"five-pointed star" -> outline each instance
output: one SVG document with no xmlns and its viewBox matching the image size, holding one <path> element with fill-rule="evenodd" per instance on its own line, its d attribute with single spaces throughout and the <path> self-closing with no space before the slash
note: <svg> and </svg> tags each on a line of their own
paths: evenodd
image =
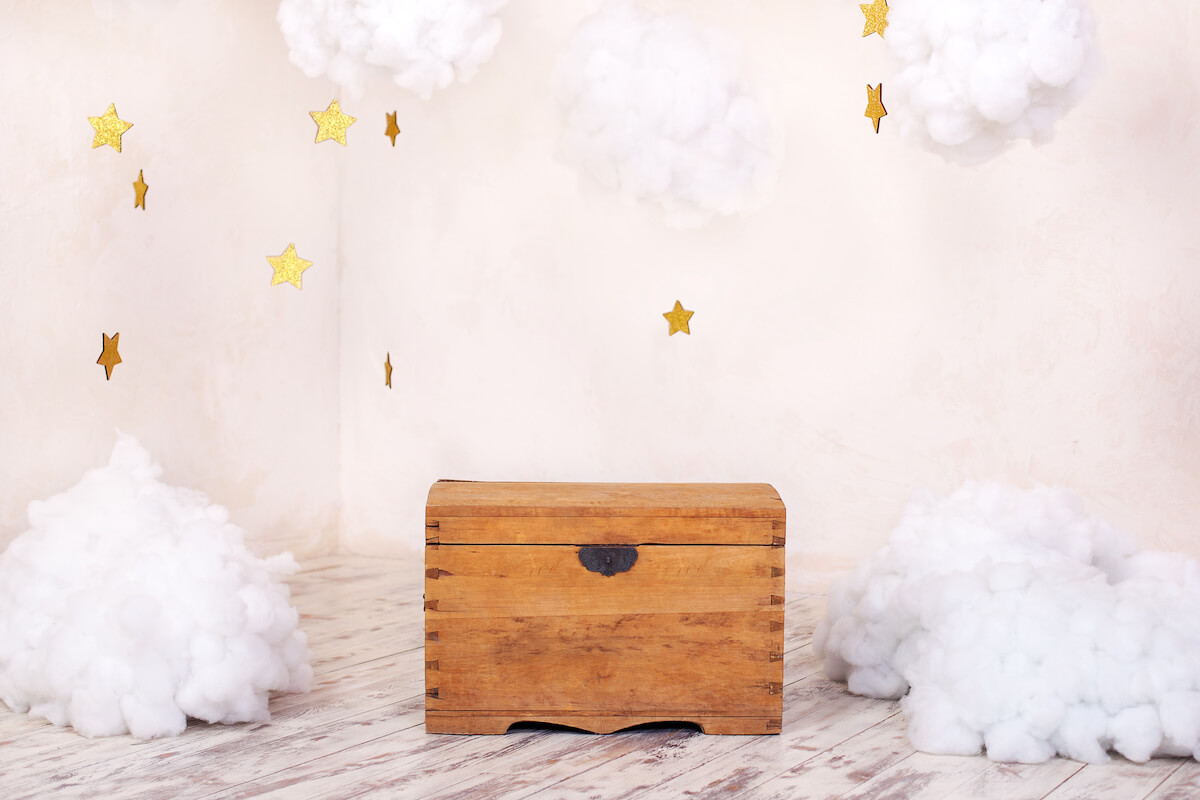
<svg viewBox="0 0 1200 800">
<path fill-rule="evenodd" d="M 114 366 L 122 362 L 118 349 L 119 332 L 114 334 L 111 338 L 106 334 L 102 333 L 103 341 L 103 345 L 102 352 L 96 363 L 104 366 L 106 374 L 106 380 L 110 380 Z"/>
<path fill-rule="evenodd" d="M 690 335 L 689 322 L 694 313 L 694 311 L 684 310 L 679 300 L 677 300 L 672 311 L 663 313 L 663 316 L 670 322 L 669 335 L 673 335 L 677 332 L 681 332 Z"/>
<path fill-rule="evenodd" d="M 118 116 L 114 104 L 110 104 L 104 115 L 97 117 L 89 117 L 89 121 L 95 130 L 95 135 L 92 145 L 93 149 L 107 144 L 113 147 L 116 151 L 121 152 L 122 146 L 122 136 L 133 124 L 122 120 Z"/>
<path fill-rule="evenodd" d="M 139 179 L 132 184 L 135 189 L 135 208 L 140 207 L 145 211 L 145 198 L 148 186 L 143 179 L 143 170 L 139 169 Z"/>
<path fill-rule="evenodd" d="M 881 96 L 882 92 L 882 83 L 877 87 L 872 87 L 867 84 L 868 100 L 867 108 L 864 115 L 872 120 L 874 124 L 875 132 L 879 132 L 880 119 L 888 113 L 883 105 Z"/>
<path fill-rule="evenodd" d="M 869 4 L 860 4 L 860 8 L 865 16 L 865 24 L 862 36 L 866 37 L 877 32 L 881 37 L 888 24 L 887 17 L 889 9 L 886 0 L 874 0 Z"/>
<path fill-rule="evenodd" d="M 291 283 L 298 289 L 302 288 L 302 273 L 311 266 L 312 262 L 301 258 L 296 254 L 294 244 L 290 243 L 285 251 L 279 256 L 266 256 L 274 271 L 272 286 L 285 282 Z"/>
<path fill-rule="evenodd" d="M 388 352 L 385 362 L 385 383 L 388 388 L 392 388 L 392 371 L 393 367 L 390 363 L 390 352 Z"/>
<path fill-rule="evenodd" d="M 318 127 L 315 142 L 319 143 L 325 140 L 332 139 L 344 146 L 346 145 L 346 129 L 355 122 L 356 118 L 342 113 L 338 100 L 332 100 L 330 104 L 325 111 L 319 111 L 309 112 Z"/>
<path fill-rule="evenodd" d="M 384 134 L 389 137 L 394 148 L 396 136 L 401 133 L 397 121 L 397 112 L 386 112 L 387 120 L 387 126 Z"/>
</svg>

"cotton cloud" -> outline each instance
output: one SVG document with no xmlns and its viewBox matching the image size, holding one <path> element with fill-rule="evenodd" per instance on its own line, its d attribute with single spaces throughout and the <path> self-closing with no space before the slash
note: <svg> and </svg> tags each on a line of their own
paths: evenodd
<svg viewBox="0 0 1200 800">
<path fill-rule="evenodd" d="M 736 48 L 720 32 L 700 27 L 682 15 L 653 15 L 628 2 L 610 2 L 584 20 L 559 58 L 555 74 L 556 92 L 564 118 L 561 146 L 562 157 L 605 187 L 618 190 L 628 198 L 648 200 L 663 205 L 668 223 L 680 227 L 697 227 L 716 215 L 728 215 L 743 211 L 760 201 L 774 179 L 778 159 L 768 115 L 748 90 Z"/>
<path fill-rule="evenodd" d="M 897 0 L 891 6 L 885 40 L 901 71 L 889 85 L 895 103 L 889 103 L 903 136 L 955 162 L 969 164 L 984 162 L 1006 149 L 1013 141 L 1027 139 L 1040 144 L 1052 138 L 1054 124 L 1079 101 L 1096 71 L 1099 59 L 1094 43 L 1094 22 L 1088 0 Z"/>
<path fill-rule="evenodd" d="M 1082 511 L 1076 497 L 1044 487 L 1026 492 L 999 485 L 971 484 L 945 499 L 928 497 L 912 502 L 884 548 L 831 590 L 828 613 L 814 641 L 829 677 L 847 682 L 852 693 L 902 700 L 915 747 L 937 753 L 974 754 L 983 749 L 996 761 L 1041 762 L 1057 754 L 1089 762 L 1102 762 L 1111 749 L 1136 762 L 1161 755 L 1200 757 L 1200 564 L 1183 555 L 1137 551 L 1134 540 Z"/>
<path fill-rule="evenodd" d="M 490 58 L 501 35 L 502 26 L 494 14 L 507 0 L 282 0 L 277 17 L 289 49 L 290 60 L 311 77 L 326 75 L 356 98 L 363 94 L 364 76 L 370 67 L 377 66 L 391 71 L 396 84 L 428 100 L 435 90 L 447 88 L 454 80 L 466 81 Z"/>
<path fill-rule="evenodd" d="M 312 675 L 305 638 L 281 578 L 297 569 L 289 553 L 261 561 L 243 546 L 241 530 L 228 522 L 228 513 L 198 492 L 167 486 L 156 480 L 162 471 L 132 438 L 120 437 L 107 467 L 89 471 L 73 489 L 29 506 L 30 529 L 16 538 L 0 556 L 0 697 L 11 709 L 72 727 L 87 737 L 130 733 L 140 738 L 177 735 L 185 729 L 188 717 L 223 723 L 267 720 L 269 691 L 307 691 Z"/>
</svg>

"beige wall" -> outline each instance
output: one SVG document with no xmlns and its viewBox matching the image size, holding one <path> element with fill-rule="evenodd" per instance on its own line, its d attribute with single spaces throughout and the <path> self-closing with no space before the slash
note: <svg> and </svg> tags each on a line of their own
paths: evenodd
<svg viewBox="0 0 1200 800">
<path fill-rule="evenodd" d="M 0 247 L 6 337 L 0 427 L 0 532 L 22 529 L 24 503 L 65 486 L 107 453 L 113 425 L 139 435 L 166 464 L 168 479 L 205 489 L 260 541 L 320 548 L 339 530 L 343 549 L 419 561 L 424 494 L 437 477 L 544 480 L 766 480 L 778 486 L 789 509 L 792 582 L 816 588 L 881 543 L 913 488 L 952 489 L 968 477 L 1065 484 L 1149 545 L 1200 553 L 1200 236 L 1195 231 L 1200 161 L 1200 24 L 1182 0 L 1149 5 L 1096 1 L 1108 71 L 1045 148 L 1020 147 L 980 170 L 953 167 L 899 143 L 885 118 L 878 137 L 864 117 L 865 83 L 888 79 L 884 43 L 863 38 L 855 2 L 658 2 L 729 30 L 746 42 L 751 80 L 785 132 L 786 154 L 773 201 L 758 213 L 687 232 L 667 229 L 656 209 L 629 206 L 580 182 L 554 155 L 559 122 L 547 79 L 555 54 L 594 2 L 514 0 L 503 10 L 504 39 L 473 81 L 418 101 L 379 77 L 344 110 L 359 117 L 347 148 L 312 145 L 308 110 L 325 107 L 335 89 L 290 67 L 268 4 L 180 0 L 142 24 L 143 4 L 114 3 L 112 40 L 89 3 L 69 14 L 6 3 L 0 55 L 4 86 L 34 113 L 0 121 L 7 138 Z M 124 155 L 91 150 L 86 118 L 112 102 L 134 123 Z M 302 290 L 270 287 L 265 257 L 293 241 L 315 263 Z M 107 386 L 96 365 L 101 330 L 121 329 L 124 363 Z M 692 337 L 668 336 L 662 314 L 678 299 L 695 312 Z M 207 109 L 229 102 L 238 132 L 213 138 L 202 126 Z M 151 186 L 147 213 L 126 208 L 139 165 Z M 402 132 L 393 151 L 383 134 L 384 112 L 397 109 Z M 382 386 L 385 352 L 395 366 L 392 390 Z M 15 79 L 15 64 L 43 65 Z"/>
<path fill-rule="evenodd" d="M 74 484 L 85 469 L 106 462 L 117 428 L 137 436 L 165 467 L 165 481 L 202 489 L 229 508 L 258 551 L 290 546 L 302 554 L 336 546 L 338 289 L 336 210 L 341 151 L 312 145 L 313 125 L 305 110 L 326 106 L 330 88 L 304 78 L 288 61 L 270 3 L 178 2 L 0 2 L 0 72 L 6 109 L 0 117 L 0 323 L 5 341 L 0 360 L 0 544 L 26 528 L 26 504 Z M 291 240 L 314 265 L 304 276 L 304 288 L 272 287 L 267 254 L 280 254 Z M 93 148 L 88 117 L 101 115 L 111 101 L 133 127 L 123 138 L 122 152 Z M 121 363 L 107 383 L 100 365 L 101 332 L 120 332 Z M 134 209 L 132 185 L 141 168 L 149 185 L 146 210 Z"/>
</svg>

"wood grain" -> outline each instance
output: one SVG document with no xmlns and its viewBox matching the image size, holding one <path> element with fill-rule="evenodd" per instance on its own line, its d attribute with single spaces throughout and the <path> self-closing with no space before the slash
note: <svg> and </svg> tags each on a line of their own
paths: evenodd
<svg viewBox="0 0 1200 800">
<path fill-rule="evenodd" d="M 783 675 L 783 551 L 773 547 L 685 546 L 639 546 L 637 560 L 629 570 L 609 577 L 582 567 L 576 547 L 536 545 L 443 545 L 426 547 L 426 728 L 441 733 L 503 733 L 511 723 L 526 720 L 568 725 L 603 734 L 641 723 L 672 720 L 694 722 L 708 733 L 778 733 L 781 724 Z"/>
<path fill-rule="evenodd" d="M 703 736 L 687 728 L 642 729 L 601 736 L 558 730 L 516 730 L 504 736 L 448 736 L 427 734 L 424 727 L 423 619 L 419 570 L 401 561 L 341 556 L 310 560 L 291 583 L 304 628 L 322 654 L 312 694 L 273 697 L 271 722 L 229 726 L 192 723 L 181 737 L 144 743 L 125 736 L 92 740 L 0 708 L 0 798 L 84 798 L 163 800 L 338 797 L 437 800 L 523 800 L 527 798 L 752 798 L 756 800 L 823 798 L 1003 798 L 1191 800 L 1200 796 L 1200 766 L 1193 760 L 1159 759 L 1139 766 L 1117 758 L 1105 765 L 1084 765 L 1058 758 L 1039 765 L 996 764 L 983 757 L 921 757 L 910 748 L 898 704 L 853 696 L 821 675 L 810 642 L 812 628 L 824 609 L 823 597 L 790 596 L 787 605 L 783 734 L 760 737 Z"/>
<path fill-rule="evenodd" d="M 775 489 L 768 484 L 728 484 L 706 483 L 679 484 L 581 483 L 524 483 L 439 481 L 431 487 L 427 501 L 427 522 L 435 522 L 447 517 L 588 517 L 702 517 L 783 518 L 784 506 Z"/>
</svg>

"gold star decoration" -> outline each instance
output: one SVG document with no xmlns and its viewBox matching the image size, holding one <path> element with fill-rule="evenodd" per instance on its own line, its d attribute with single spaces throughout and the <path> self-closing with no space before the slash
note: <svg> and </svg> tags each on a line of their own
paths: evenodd
<svg viewBox="0 0 1200 800">
<path fill-rule="evenodd" d="M 272 286 L 287 282 L 301 290 L 302 273 L 310 267 L 312 262 L 301 258 L 296 254 L 294 244 L 290 243 L 285 251 L 279 256 L 266 256 L 274 271 Z"/>
<path fill-rule="evenodd" d="M 355 122 L 356 118 L 342 113 L 338 100 L 333 100 L 325 111 L 315 111 L 309 113 L 319 128 L 315 139 L 316 143 L 331 139 L 344 146 L 346 145 L 346 129 Z"/>
<path fill-rule="evenodd" d="M 135 189 L 135 208 L 140 207 L 145 211 L 145 197 L 149 186 L 143 181 L 143 170 L 139 170 L 139 179 L 132 184 Z"/>
<path fill-rule="evenodd" d="M 684 310 L 679 300 L 677 300 L 672 311 L 663 313 L 663 316 L 670 322 L 669 335 L 673 335 L 677 332 L 681 332 L 690 335 L 689 322 L 694 313 L 694 311 Z"/>
<path fill-rule="evenodd" d="M 864 38 L 875 32 L 883 38 L 883 34 L 888 24 L 887 17 L 889 8 L 886 0 L 874 0 L 869 4 L 860 4 L 860 8 L 865 17 L 865 22 L 863 34 Z"/>
<path fill-rule="evenodd" d="M 97 117 L 89 117 L 89 121 L 96 132 L 91 148 L 95 149 L 107 144 L 114 148 L 117 152 L 121 152 L 122 146 L 122 136 L 133 124 L 122 120 L 118 116 L 114 104 L 110 104 L 104 115 Z"/>
<path fill-rule="evenodd" d="M 392 372 L 393 368 L 390 362 L 390 352 L 388 352 L 385 362 L 385 384 L 388 388 L 392 388 Z"/>
<path fill-rule="evenodd" d="M 384 134 L 389 137 L 394 148 L 396 136 L 401 133 L 397 121 L 397 112 L 386 112 L 387 120 L 387 126 Z"/>
<path fill-rule="evenodd" d="M 888 114 L 882 102 L 882 82 L 876 87 L 867 86 L 868 100 L 867 108 L 864 115 L 873 121 L 875 132 L 879 132 L 880 119 Z"/>
<path fill-rule="evenodd" d="M 106 374 L 106 380 L 110 380 L 113 368 L 122 361 L 118 351 L 119 332 L 110 337 L 106 334 L 102 333 L 103 341 L 102 352 L 96 363 L 104 366 Z"/>
</svg>

